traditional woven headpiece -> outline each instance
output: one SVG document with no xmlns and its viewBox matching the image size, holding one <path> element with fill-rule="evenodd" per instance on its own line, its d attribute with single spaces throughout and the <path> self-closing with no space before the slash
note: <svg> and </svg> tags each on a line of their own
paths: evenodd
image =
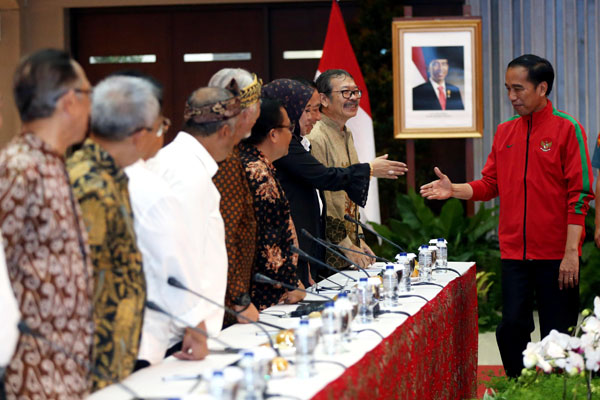
<svg viewBox="0 0 600 400">
<path fill-rule="evenodd" d="M 201 124 L 227 120 L 240 114 L 242 110 L 240 98 L 237 94 L 239 90 L 236 82 L 233 79 L 226 89 L 235 94 L 231 98 L 199 106 L 190 105 L 187 101 L 184 110 L 184 121 L 192 120 L 196 123 Z"/>
<path fill-rule="evenodd" d="M 262 84 L 262 80 L 258 78 L 256 74 L 253 74 L 254 78 L 252 83 L 239 91 L 239 95 L 241 102 L 241 108 L 247 108 L 255 103 L 260 100 Z"/>
</svg>

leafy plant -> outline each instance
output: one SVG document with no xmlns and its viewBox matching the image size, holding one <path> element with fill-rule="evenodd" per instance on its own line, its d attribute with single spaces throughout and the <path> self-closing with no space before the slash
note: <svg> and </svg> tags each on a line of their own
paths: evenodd
<svg viewBox="0 0 600 400">
<path fill-rule="evenodd" d="M 500 255 L 496 228 L 498 224 L 497 207 L 486 208 L 482 205 L 474 216 L 466 217 L 461 201 L 454 199 L 446 201 L 438 216 L 429 208 L 422 197 L 412 190 L 407 194 L 397 194 L 395 215 L 387 220 L 387 225 L 371 223 L 375 230 L 380 234 L 399 244 L 409 252 L 417 252 L 420 245 L 428 243 L 431 238 L 445 238 L 448 243 L 448 260 L 453 261 L 476 261 L 478 270 L 484 272 L 485 281 L 478 286 L 479 316 L 480 331 L 493 330 L 500 319 L 499 313 L 501 299 L 500 284 L 494 284 L 500 275 Z M 372 248 L 378 253 L 392 260 L 398 250 L 384 242 L 382 245 L 373 244 Z"/>
<path fill-rule="evenodd" d="M 490 381 L 485 384 L 489 389 L 482 399 L 486 400 L 545 400 L 561 398 L 564 390 L 565 380 L 563 376 L 552 374 L 539 374 L 532 372 L 523 376 L 516 380 L 505 377 L 492 376 Z M 579 400 L 587 399 L 587 392 L 586 377 L 579 375 L 566 378 L 566 391 L 568 399 Z M 592 392 L 597 393 L 600 389 L 600 378 L 596 378 L 592 380 Z"/>
</svg>

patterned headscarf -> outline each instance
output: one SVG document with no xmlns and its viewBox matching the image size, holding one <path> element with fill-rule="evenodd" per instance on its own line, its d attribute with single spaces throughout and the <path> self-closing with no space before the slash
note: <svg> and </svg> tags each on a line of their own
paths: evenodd
<svg viewBox="0 0 600 400">
<path fill-rule="evenodd" d="M 300 130 L 299 121 L 306 106 L 313 94 L 315 89 L 307 86 L 297 81 L 289 79 L 277 79 L 263 86 L 262 96 L 265 97 L 279 100 L 282 105 L 285 109 L 291 122 L 295 124 L 294 135 L 300 138 Z"/>
</svg>

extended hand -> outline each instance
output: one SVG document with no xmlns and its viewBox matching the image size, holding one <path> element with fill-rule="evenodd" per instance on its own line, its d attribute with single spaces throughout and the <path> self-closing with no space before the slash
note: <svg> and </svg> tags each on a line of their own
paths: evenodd
<svg viewBox="0 0 600 400">
<path fill-rule="evenodd" d="M 209 351 L 207 345 L 207 338 L 200 333 L 188 328 L 186 328 L 181 351 L 174 354 L 175 357 L 181 360 L 202 360 L 208 355 Z M 205 323 L 201 322 L 197 327 L 205 331 L 206 331 Z"/>
<path fill-rule="evenodd" d="M 407 165 L 401 162 L 396 161 L 388 160 L 388 156 L 386 153 L 385 155 L 378 157 L 371 161 L 371 166 L 373 170 L 373 176 L 379 178 L 396 179 L 400 176 L 405 174 L 408 170 Z"/>
<path fill-rule="evenodd" d="M 570 251 L 566 251 L 560 265 L 558 281 L 560 290 L 565 289 L 576 287 L 578 285 L 579 273 L 579 265 L 578 250 L 572 250 Z"/>
<path fill-rule="evenodd" d="M 258 321 L 259 317 L 259 313 L 253 303 L 249 303 L 251 304 L 243 311 L 241 311 L 244 307 L 245 306 L 240 306 L 234 305 L 234 310 L 238 312 L 243 316 L 255 322 Z M 242 324 L 249 323 L 247 320 L 239 317 L 237 317 L 237 321 Z"/>
<path fill-rule="evenodd" d="M 443 200 L 448 198 L 452 196 L 453 192 L 452 187 L 452 183 L 448 177 L 442 173 L 438 166 L 433 169 L 435 173 L 440 179 L 421 186 L 420 191 L 421 196 L 428 199 Z"/>
</svg>

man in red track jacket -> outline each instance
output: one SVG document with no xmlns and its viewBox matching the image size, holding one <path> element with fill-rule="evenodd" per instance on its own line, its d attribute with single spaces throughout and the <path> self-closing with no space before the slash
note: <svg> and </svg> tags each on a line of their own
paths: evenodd
<svg viewBox="0 0 600 400">
<path fill-rule="evenodd" d="M 534 55 L 523 55 L 510 62 L 507 69 L 505 85 L 511 102 L 518 115 L 498 126 L 491 152 L 482 173 L 482 179 L 463 184 L 453 184 L 436 166 L 435 173 L 440 179 L 421 187 L 421 194 L 428 199 L 446 199 L 450 197 L 486 201 L 500 195 L 500 214 L 499 233 L 502 269 L 503 316 L 496 333 L 497 340 L 506 374 L 516 378 L 523 368 L 522 352 L 531 339 L 530 334 L 534 328 L 532 313 L 535 298 L 539 311 L 541 336 L 546 336 L 553 328 L 566 333 L 569 327 L 576 324 L 579 304 L 579 259 L 584 233 L 584 221 L 589 205 L 594 196 L 592 190 L 593 178 L 585 133 L 579 122 L 569 115 L 555 109 L 547 97 L 551 91 L 554 78 L 553 68 L 547 60 Z"/>
</svg>

